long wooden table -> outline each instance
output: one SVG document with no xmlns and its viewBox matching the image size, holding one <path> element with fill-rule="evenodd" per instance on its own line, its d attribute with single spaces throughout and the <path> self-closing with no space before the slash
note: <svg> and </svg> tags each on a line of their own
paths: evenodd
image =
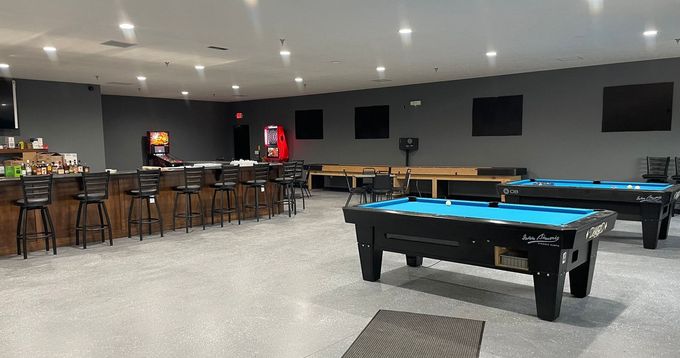
<svg viewBox="0 0 680 358">
<path fill-rule="evenodd" d="M 442 194 L 438 192 L 439 183 L 444 181 L 475 182 L 486 182 L 503 183 L 522 179 L 522 175 L 526 174 L 526 168 L 500 168 L 478 167 L 415 167 L 376 165 L 351 165 L 323 164 L 320 169 L 310 169 L 309 173 L 308 188 L 313 189 L 314 177 L 343 177 L 345 170 L 351 179 L 351 185 L 356 188 L 357 182 L 357 176 L 363 173 L 364 168 L 372 168 L 377 171 L 386 172 L 390 171 L 394 176 L 394 186 L 399 186 L 405 178 L 407 170 L 411 169 L 411 180 L 421 180 L 431 182 L 432 190 L 432 197 L 437 198 Z M 484 175 L 485 172 L 503 172 L 512 173 L 516 175 Z"/>
<path fill-rule="evenodd" d="M 58 246 L 66 246 L 75 245 L 75 227 L 77 211 L 79 202 L 73 196 L 81 191 L 81 183 L 80 174 L 54 176 L 53 200 L 49 208 L 55 227 Z M 14 205 L 14 201 L 22 197 L 21 185 L 18 178 L 2 178 L 0 182 L 0 255 L 16 254 L 16 230 L 20 208 Z M 127 218 L 131 197 L 125 193 L 137 186 L 136 172 L 121 172 L 111 175 L 109 193 L 109 198 L 106 203 L 110 216 L 114 238 L 127 237 Z M 169 231 L 172 227 L 172 213 L 174 197 L 173 187 L 181 185 L 184 179 L 182 170 L 162 171 L 160 186 L 160 193 L 156 199 L 160 207 L 164 230 Z M 206 223 L 210 224 L 210 213 L 213 190 L 210 186 L 218 180 L 220 169 L 206 169 L 205 184 L 201 191 L 202 203 L 204 208 Z M 33 214 L 29 214 L 28 231 L 34 231 L 36 226 L 42 228 L 41 218 L 34 218 Z M 44 240 L 30 240 L 28 244 L 29 251 L 44 250 Z M 241 172 L 241 180 L 247 180 L 253 177 L 253 167 L 242 167 Z M 96 206 L 92 205 L 88 214 L 90 225 L 98 221 Z M 271 165 L 270 179 L 280 175 L 280 165 Z M 96 242 L 99 238 L 99 234 L 90 232 L 88 236 L 88 242 Z M 270 195 L 274 195 L 276 183 L 267 183 L 267 190 Z M 255 217 L 255 210 L 250 208 L 243 213 L 245 218 Z M 177 219 L 177 228 L 184 228 L 184 219 Z M 254 202 L 253 190 L 250 190 L 248 199 L 250 203 Z M 200 230 L 199 221 L 194 218 L 194 230 Z M 244 199 L 243 189 L 238 191 L 240 203 Z M 267 211 L 261 208 L 260 217 L 267 217 Z M 158 224 L 153 224 L 154 235 L 158 234 Z M 280 213 L 281 205 L 274 207 L 274 213 Z M 156 211 L 152 204 L 152 216 L 157 216 Z M 136 226 L 132 228 L 133 238 L 137 231 Z M 232 212 L 232 220 L 236 219 L 236 214 Z M 139 208 L 139 202 L 135 202 L 135 207 Z M 143 230 L 147 230 L 146 224 Z"/>
</svg>

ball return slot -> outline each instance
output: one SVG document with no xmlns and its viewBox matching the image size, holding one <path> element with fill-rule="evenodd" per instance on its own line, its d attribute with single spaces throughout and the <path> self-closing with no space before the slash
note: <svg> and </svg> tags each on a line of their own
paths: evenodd
<svg viewBox="0 0 680 358">
<path fill-rule="evenodd" d="M 526 251 L 512 249 L 504 247 L 494 246 L 494 258 L 495 266 L 500 267 L 523 271 L 528 271 L 528 252 Z"/>
</svg>

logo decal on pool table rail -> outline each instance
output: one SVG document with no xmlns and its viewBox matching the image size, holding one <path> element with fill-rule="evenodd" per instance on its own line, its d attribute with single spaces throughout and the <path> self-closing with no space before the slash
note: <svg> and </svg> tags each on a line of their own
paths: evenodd
<svg viewBox="0 0 680 358">
<path fill-rule="evenodd" d="M 558 236 L 546 236 L 544 232 L 536 237 L 534 236 L 530 236 L 526 234 L 523 235 L 522 240 L 528 244 L 549 244 L 554 243 L 559 241 L 560 237 Z"/>
<path fill-rule="evenodd" d="M 662 196 L 659 196 L 649 195 L 645 197 L 643 196 L 637 196 L 636 200 L 642 202 L 661 202 L 662 200 Z"/>
<path fill-rule="evenodd" d="M 593 227 L 589 228 L 586 234 L 586 238 L 587 240 L 596 238 L 606 230 L 608 226 L 606 222 L 604 222 L 600 224 Z"/>
</svg>

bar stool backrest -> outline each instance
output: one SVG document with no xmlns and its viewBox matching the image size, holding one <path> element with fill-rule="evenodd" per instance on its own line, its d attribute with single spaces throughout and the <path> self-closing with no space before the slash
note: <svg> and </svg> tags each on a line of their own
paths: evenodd
<svg viewBox="0 0 680 358">
<path fill-rule="evenodd" d="M 296 180 L 302 180 L 304 177 L 304 160 L 300 160 L 295 162 L 296 163 L 295 172 L 295 176 L 294 176 Z"/>
<path fill-rule="evenodd" d="M 647 157 L 647 174 L 668 176 L 669 165 L 670 161 L 670 157 Z"/>
<path fill-rule="evenodd" d="M 222 164 L 222 168 L 219 181 L 221 183 L 231 182 L 234 183 L 238 183 L 240 176 L 240 169 L 238 166 L 234 166 L 229 164 Z"/>
<path fill-rule="evenodd" d="M 297 163 L 298 162 L 284 162 L 283 165 L 283 177 L 285 178 L 294 179 L 296 175 Z"/>
<path fill-rule="evenodd" d="M 161 169 L 156 170 L 137 170 L 138 188 L 140 193 L 149 192 L 160 192 L 160 183 Z"/>
<path fill-rule="evenodd" d="M 27 203 L 35 201 L 42 201 L 46 204 L 51 204 L 53 175 L 49 175 L 22 176 L 21 181 L 24 201 Z"/>
<path fill-rule="evenodd" d="M 343 173 L 345 178 L 348 190 L 351 192 L 353 188 L 352 189 L 352 184 L 348 174 L 347 173 L 345 169 L 343 169 Z"/>
<path fill-rule="evenodd" d="M 109 172 L 99 172 L 95 173 L 83 173 L 82 176 L 83 189 L 85 200 L 88 200 L 89 198 L 104 199 L 104 200 L 108 199 L 109 191 L 109 182 L 110 176 Z"/>
<path fill-rule="evenodd" d="M 205 169 L 204 167 L 184 167 L 185 187 L 195 186 L 202 187 Z"/>
<path fill-rule="evenodd" d="M 675 157 L 675 172 L 676 176 L 680 176 L 680 157 Z"/>
<path fill-rule="evenodd" d="M 263 181 L 267 181 L 269 178 L 269 164 L 256 164 L 253 166 L 254 176 L 254 180 Z"/>
</svg>

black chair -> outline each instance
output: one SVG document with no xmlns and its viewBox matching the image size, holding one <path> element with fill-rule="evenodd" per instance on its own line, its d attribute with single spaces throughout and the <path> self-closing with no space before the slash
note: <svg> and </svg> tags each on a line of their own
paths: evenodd
<svg viewBox="0 0 680 358">
<path fill-rule="evenodd" d="M 105 203 L 108 198 L 109 192 L 109 184 L 110 174 L 107 172 L 99 173 L 82 173 L 82 184 L 83 192 L 75 195 L 75 199 L 79 201 L 78 212 L 76 222 L 76 245 L 79 245 L 80 237 L 80 233 L 82 230 L 83 244 L 83 249 L 87 249 L 87 237 L 88 231 L 100 231 L 102 242 L 106 242 L 105 233 L 108 230 L 109 238 L 109 245 L 113 246 L 111 223 L 110 218 Z M 88 225 L 88 205 L 91 204 L 97 205 L 97 209 L 99 218 L 99 225 Z M 84 219 L 81 226 L 81 217 Z"/>
<path fill-rule="evenodd" d="M 377 174 L 374 179 L 371 195 L 372 197 L 372 201 L 377 201 L 383 197 L 387 200 L 391 198 L 393 193 L 393 177 L 389 174 Z"/>
<path fill-rule="evenodd" d="M 189 228 L 193 228 L 193 219 L 196 217 L 200 217 L 203 230 L 205 230 L 205 218 L 203 204 L 200 192 L 203 185 L 205 171 L 204 167 L 184 167 L 184 185 L 177 186 L 172 189 L 176 192 L 174 200 L 172 230 L 176 230 L 176 218 L 183 218 L 185 222 L 185 232 L 189 233 Z M 184 195 L 185 209 L 184 213 L 177 213 L 177 208 L 180 196 L 180 195 Z M 192 195 L 196 195 L 198 200 L 199 210 L 198 212 L 193 212 L 192 199 Z"/>
<path fill-rule="evenodd" d="M 274 194 L 271 200 L 272 206 L 278 207 L 279 204 L 284 204 L 288 206 L 288 214 L 290 218 L 292 213 L 297 214 L 296 204 L 295 189 L 294 185 L 296 172 L 297 162 L 284 162 L 282 170 L 282 176 L 272 180 L 277 185 L 278 189 Z"/>
<path fill-rule="evenodd" d="M 393 197 L 398 196 L 404 196 L 408 195 L 410 186 L 411 174 L 411 169 L 409 168 L 406 172 L 402 186 L 393 187 L 393 191 L 392 195 Z"/>
<path fill-rule="evenodd" d="M 305 194 L 309 198 L 311 198 L 311 193 L 308 186 L 309 179 L 310 175 L 310 171 L 304 168 L 304 161 L 297 161 L 297 164 L 295 172 L 295 180 L 293 184 L 295 188 L 300 188 L 300 196 L 302 200 L 303 204 L 303 209 L 307 208 L 306 207 L 305 200 Z"/>
<path fill-rule="evenodd" d="M 239 226 L 241 223 L 241 211 L 238 196 L 237 186 L 240 180 L 240 170 L 238 166 L 234 166 L 227 164 L 222 164 L 222 167 L 219 179 L 212 187 L 215 188 L 212 200 L 211 217 L 212 224 L 215 225 L 215 213 L 220 214 L 220 224 L 223 228 L 224 214 L 227 214 L 229 223 L 231 223 L 231 213 L 236 212 Z M 220 206 L 216 209 L 216 199 L 218 192 L 220 195 Z M 230 196 L 233 194 L 234 200 L 234 206 L 232 207 Z"/>
<path fill-rule="evenodd" d="M 260 216 L 258 211 L 262 208 L 267 208 L 269 217 L 271 220 L 272 208 L 269 204 L 267 192 L 267 182 L 269 178 L 269 164 L 257 164 L 253 166 L 254 177 L 250 180 L 242 180 L 241 183 L 245 189 L 244 188 L 243 209 L 244 213 L 246 208 L 253 208 L 255 211 L 256 219 L 259 223 Z M 254 192 L 254 204 L 248 204 L 248 192 L 251 188 Z M 261 192 L 264 194 L 265 204 L 260 204 L 259 197 Z"/>
<path fill-rule="evenodd" d="M 352 182 L 345 169 L 343 169 L 344 176 L 346 180 L 347 186 L 349 193 L 347 200 L 344 206 L 348 206 L 354 194 L 355 195 L 360 195 L 360 203 L 367 203 L 367 192 L 366 188 L 362 187 L 353 187 Z"/>
<path fill-rule="evenodd" d="M 362 170 L 362 174 L 365 175 L 372 175 L 373 177 L 363 178 L 362 179 L 362 186 L 364 186 L 367 191 L 370 192 L 371 187 L 373 184 L 374 176 L 377 174 L 376 169 L 374 168 L 363 168 Z"/>
<path fill-rule="evenodd" d="M 23 194 L 23 198 L 16 200 L 14 204 L 20 207 L 20 212 L 17 227 L 16 242 L 17 240 L 17 255 L 23 254 L 23 258 L 27 259 L 28 250 L 27 245 L 27 240 L 37 240 L 44 239 L 46 252 L 50 250 L 50 239 L 52 243 L 53 254 L 57 255 L 56 242 L 56 234 L 48 206 L 51 204 L 52 182 L 52 175 L 38 175 L 34 176 L 25 176 L 21 177 L 21 182 Z M 40 210 L 40 213 L 42 221 L 43 231 L 39 232 L 27 232 L 28 219 L 27 217 L 29 212 L 34 212 L 35 217 L 35 210 Z"/>
<path fill-rule="evenodd" d="M 138 227 L 138 233 L 141 242 L 143 239 L 143 225 L 147 223 L 149 236 L 152 234 L 152 224 L 157 223 L 159 224 L 160 237 L 164 237 L 163 228 L 162 216 L 158 200 L 158 196 L 160 192 L 160 182 L 161 170 L 137 170 L 137 189 L 130 190 L 127 194 L 131 197 L 131 201 L 128 214 L 128 238 L 131 238 L 132 226 L 134 225 Z M 133 219 L 134 204 L 137 199 L 139 203 L 138 215 Z M 151 216 L 151 205 L 153 201 L 156 208 L 158 217 L 155 218 Z M 146 202 L 147 216 L 143 217 L 144 202 Z"/>
<path fill-rule="evenodd" d="M 676 182 L 676 183 L 680 183 L 680 157 L 676 157 L 674 158 L 675 168 L 675 175 L 674 175 L 670 178 Z"/>
<path fill-rule="evenodd" d="M 659 182 L 663 183 L 668 181 L 668 172 L 670 161 L 670 157 L 646 157 L 647 167 L 647 173 L 642 175 L 642 178 L 649 182 Z"/>
</svg>

